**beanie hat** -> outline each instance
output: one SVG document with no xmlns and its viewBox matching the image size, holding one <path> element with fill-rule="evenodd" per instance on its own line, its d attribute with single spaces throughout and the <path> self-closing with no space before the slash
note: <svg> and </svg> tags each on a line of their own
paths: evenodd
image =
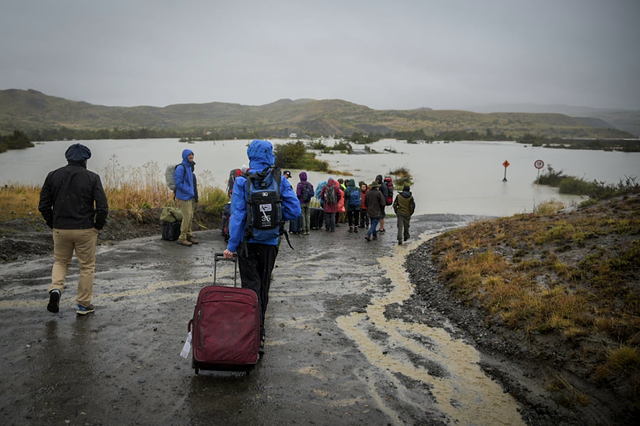
<svg viewBox="0 0 640 426">
<path fill-rule="evenodd" d="M 65 154 L 67 161 L 74 162 L 82 162 L 90 158 L 91 158 L 91 152 L 89 148 L 79 143 L 71 145 L 66 151 Z"/>
<path fill-rule="evenodd" d="M 403 187 L 403 191 L 407 191 L 406 192 L 410 191 L 410 186 L 406 185 Z"/>
</svg>

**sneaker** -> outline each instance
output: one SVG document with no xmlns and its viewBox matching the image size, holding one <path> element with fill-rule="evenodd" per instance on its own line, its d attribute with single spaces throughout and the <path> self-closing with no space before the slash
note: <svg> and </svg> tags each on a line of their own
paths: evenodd
<svg viewBox="0 0 640 426">
<path fill-rule="evenodd" d="M 76 313 L 80 315 L 85 315 L 91 313 L 92 313 L 96 310 L 95 309 L 94 305 L 90 304 L 87 306 L 86 307 L 78 303 Z"/>
<path fill-rule="evenodd" d="M 51 291 L 50 292 L 50 298 L 49 302 L 47 306 L 47 310 L 52 313 L 58 313 L 59 311 L 59 303 L 61 296 L 61 294 L 59 290 L 53 290 Z"/>
<path fill-rule="evenodd" d="M 382 229 L 378 230 L 378 233 L 385 233 L 386 231 L 386 229 Z"/>
<path fill-rule="evenodd" d="M 188 237 L 187 239 L 190 243 L 194 244 L 198 244 L 198 240 L 193 237 Z"/>
<path fill-rule="evenodd" d="M 187 240 L 183 240 L 179 239 L 178 241 L 177 239 L 177 244 L 185 246 L 192 246 L 193 243 Z"/>
</svg>

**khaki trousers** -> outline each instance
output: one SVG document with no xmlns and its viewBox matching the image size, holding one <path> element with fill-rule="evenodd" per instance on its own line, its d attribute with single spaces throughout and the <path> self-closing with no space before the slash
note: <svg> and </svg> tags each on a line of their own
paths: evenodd
<svg viewBox="0 0 640 426">
<path fill-rule="evenodd" d="M 88 306 L 91 302 L 93 295 L 93 285 L 95 270 L 95 257 L 97 240 L 99 231 L 94 228 L 88 229 L 53 229 L 54 249 L 54 263 L 52 273 L 52 282 L 49 288 L 49 291 L 56 289 L 62 293 L 69 265 L 70 265 L 74 251 L 77 257 L 80 273 L 76 302 L 84 306 Z"/>
<path fill-rule="evenodd" d="M 183 217 L 181 225 L 181 233 L 179 237 L 180 240 L 186 240 L 193 236 L 192 232 L 193 212 L 194 200 L 190 200 L 186 201 L 177 199 L 178 205 L 182 213 Z"/>
</svg>

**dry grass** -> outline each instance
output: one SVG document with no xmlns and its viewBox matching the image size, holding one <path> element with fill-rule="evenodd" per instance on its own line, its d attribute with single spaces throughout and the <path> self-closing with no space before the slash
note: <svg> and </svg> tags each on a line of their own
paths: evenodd
<svg viewBox="0 0 640 426">
<path fill-rule="evenodd" d="M 138 168 L 126 168 L 119 165 L 117 158 L 113 156 L 106 170 L 100 173 L 103 185 L 109 204 L 110 210 L 128 210 L 134 212 L 146 209 L 163 207 L 173 202 L 173 193 L 167 188 L 164 178 L 164 171 L 154 162 L 149 162 Z M 39 216 L 38 205 L 41 186 L 18 184 L 8 184 L 0 189 L 0 221 L 6 221 L 12 219 L 29 216 Z M 213 180 L 208 172 L 198 174 L 199 203 L 208 213 L 219 215 L 228 199 L 225 191 L 212 185 Z"/>
<path fill-rule="evenodd" d="M 640 196 L 629 196 L 587 207 L 571 212 L 558 212 L 558 206 L 538 209 L 546 214 L 521 215 L 479 222 L 443 235 L 434 242 L 433 255 L 441 270 L 441 276 L 465 303 L 479 307 L 492 316 L 498 316 L 508 327 L 524 331 L 531 337 L 543 334 L 557 336 L 559 340 L 579 344 L 599 335 L 626 348 L 606 353 L 606 346 L 602 346 L 597 357 L 604 361 L 598 367 L 600 376 L 613 375 L 621 370 L 621 365 L 633 365 L 634 371 L 640 371 L 638 352 L 640 345 Z"/>
</svg>

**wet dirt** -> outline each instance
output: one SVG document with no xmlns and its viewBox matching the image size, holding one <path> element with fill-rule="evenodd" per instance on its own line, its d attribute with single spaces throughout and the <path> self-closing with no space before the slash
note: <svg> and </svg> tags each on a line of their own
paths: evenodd
<svg viewBox="0 0 640 426">
<path fill-rule="evenodd" d="M 195 376 L 190 360 L 180 356 L 199 289 L 213 282 L 213 254 L 226 248 L 218 230 L 198 231 L 199 244 L 189 248 L 161 240 L 158 234 L 98 247 L 94 295 L 95 314 L 76 316 L 74 302 L 78 272 L 75 260 L 71 266 L 58 314 L 46 312 L 52 257 L 51 253 L 36 253 L 0 264 L 0 363 L 0 420 L 3 425 L 271 425 L 294 424 L 333 425 L 573 425 L 581 424 L 553 405 L 533 377 L 524 377 L 522 367 L 476 350 L 477 343 L 462 329 L 448 320 L 445 306 L 416 295 L 415 274 L 433 281 L 435 273 L 406 261 L 409 254 L 425 247 L 425 241 L 438 232 L 468 223 L 474 216 L 428 215 L 412 219 L 412 239 L 400 247 L 395 240 L 395 219 L 387 220 L 387 233 L 367 244 L 363 230 L 353 235 L 344 223 L 333 233 L 315 230 L 308 236 L 292 235 L 293 251 L 282 243 L 274 273 L 267 316 L 267 351 L 251 374 L 205 371 Z M 232 283 L 232 267 L 224 263 L 217 274 L 222 285 Z"/>
</svg>

